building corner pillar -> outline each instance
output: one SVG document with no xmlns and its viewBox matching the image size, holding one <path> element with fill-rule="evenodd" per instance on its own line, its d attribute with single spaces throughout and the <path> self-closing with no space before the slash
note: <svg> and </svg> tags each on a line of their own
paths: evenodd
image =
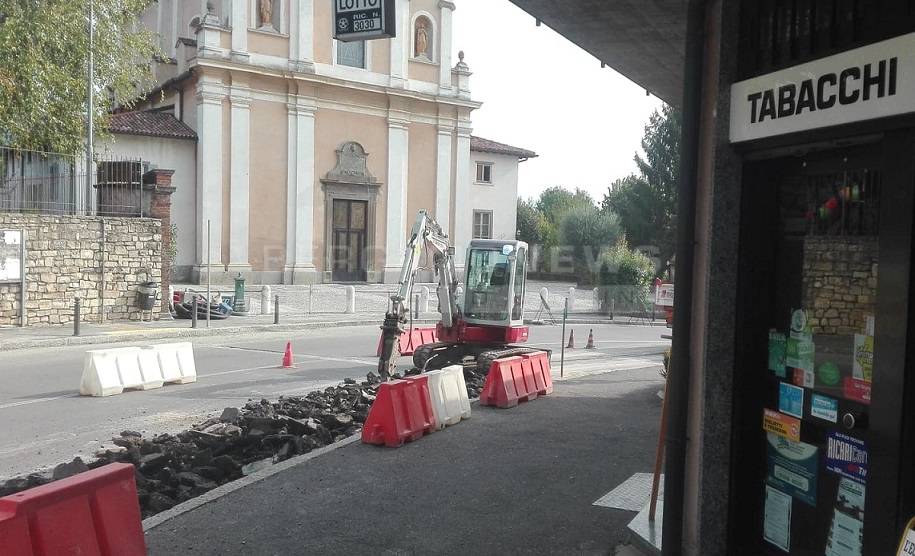
<svg viewBox="0 0 915 556">
<path fill-rule="evenodd" d="M 202 75 L 197 84 L 198 139 L 197 148 L 197 186 L 196 203 L 198 208 L 196 222 L 197 252 L 193 278 L 200 283 L 206 280 L 207 264 L 222 266 L 223 156 L 223 101 L 224 95 L 223 84 L 220 79 Z M 208 237 L 208 223 L 211 232 Z M 208 261 L 208 255 L 213 257 Z"/>
<path fill-rule="evenodd" d="M 409 140 L 409 121 L 407 112 L 391 110 L 389 114 L 388 123 L 389 134 L 388 148 L 387 210 L 385 252 L 385 263 L 383 277 L 384 283 L 398 283 L 404 259 L 404 252 L 406 245 L 406 234 Z"/>
<path fill-rule="evenodd" d="M 249 255 L 250 215 L 250 93 L 246 82 L 234 81 L 230 93 L 231 116 L 230 123 L 230 193 L 229 202 L 230 206 L 229 239 L 229 264 L 227 270 L 232 277 L 237 273 L 248 275 L 251 271 Z"/>
<path fill-rule="evenodd" d="M 288 129 L 287 217 L 286 263 L 284 270 L 284 282 L 290 284 L 309 284 L 319 282 L 314 260 L 315 241 L 314 236 L 315 156 L 315 125 L 316 99 L 291 94 L 287 105 Z"/>
<path fill-rule="evenodd" d="M 456 145 L 455 198 L 453 215 L 454 221 L 454 230 L 455 262 L 459 272 L 464 270 L 466 250 L 472 238 L 473 208 L 470 203 L 471 167 L 471 135 L 472 129 L 469 121 L 462 121 L 458 123 Z"/>
</svg>

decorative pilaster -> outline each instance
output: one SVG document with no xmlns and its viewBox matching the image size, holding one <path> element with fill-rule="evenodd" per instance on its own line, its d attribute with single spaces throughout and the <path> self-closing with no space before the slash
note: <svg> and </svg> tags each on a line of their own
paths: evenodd
<svg viewBox="0 0 915 556">
<path fill-rule="evenodd" d="M 150 217 L 161 221 L 161 272 L 160 276 L 161 296 L 161 308 L 163 313 L 168 311 L 169 303 L 168 293 L 170 285 L 171 269 L 171 255 L 174 249 L 171 225 L 171 196 L 176 191 L 176 187 L 172 185 L 172 177 L 175 170 L 165 169 L 154 169 L 143 175 L 144 189 L 151 192 L 150 209 Z"/>
<path fill-rule="evenodd" d="M 217 57 L 221 56 L 222 50 L 220 44 L 220 40 L 221 26 L 218 18 L 214 11 L 206 11 L 196 29 L 197 45 L 199 57 Z"/>
<path fill-rule="evenodd" d="M 289 158 L 287 180 L 287 255 L 284 280 L 288 283 L 299 284 L 318 282 L 314 260 L 314 242 L 315 132 L 316 99 L 291 94 L 287 105 L 288 123 L 288 154 Z"/>
<path fill-rule="evenodd" d="M 451 73 L 452 53 L 453 13 L 455 9 L 455 4 L 447 0 L 439 0 L 439 6 L 441 10 L 440 41 L 440 87 L 443 93 L 452 91 L 452 77 Z"/>
<path fill-rule="evenodd" d="M 197 86 L 198 121 L 197 126 L 199 139 L 197 145 L 197 196 L 196 203 L 198 208 L 196 269 L 195 273 L 199 280 L 205 280 L 208 246 L 212 257 L 212 265 L 221 266 L 222 240 L 223 175 L 222 168 L 223 164 L 222 141 L 223 132 L 222 103 L 224 95 L 222 83 L 220 79 L 204 75 L 199 80 Z M 207 221 L 210 222 L 211 233 L 207 244 Z"/>
<path fill-rule="evenodd" d="M 463 270 L 465 259 L 466 251 L 472 237 L 473 208 L 470 204 L 471 169 L 470 165 L 471 157 L 470 146 L 472 129 L 469 121 L 459 121 L 457 129 L 455 191 L 454 222 L 454 232 L 455 260 L 456 266 Z"/>
<path fill-rule="evenodd" d="M 234 80 L 230 93 L 231 115 L 230 124 L 231 128 L 230 145 L 231 158 L 230 193 L 230 215 L 229 230 L 230 234 L 229 253 L 229 271 L 231 275 L 240 272 L 245 273 L 251 270 L 249 258 L 250 180 L 250 93 L 247 82 Z"/>
<path fill-rule="evenodd" d="M 234 60 L 247 62 L 250 57 L 248 51 L 248 6 L 246 1 L 242 0 L 233 0 L 231 3 L 231 56 Z"/>
<path fill-rule="evenodd" d="M 408 113 L 390 109 L 388 120 L 389 133 L 388 148 L 387 213 L 386 229 L 384 283 L 398 283 L 406 245 L 406 225 L 409 140 Z"/>
<path fill-rule="evenodd" d="M 437 164 L 435 218 L 445 232 L 450 233 L 450 208 L 452 177 L 453 124 L 445 120 L 440 120 L 437 129 Z"/>
<path fill-rule="evenodd" d="M 410 22 L 410 5 L 409 0 L 396 0 L 395 5 L 395 24 L 398 34 L 390 40 L 390 86 L 397 88 L 405 88 L 407 83 L 410 40 L 411 35 Z"/>
<path fill-rule="evenodd" d="M 298 0 L 293 3 L 291 13 L 290 28 L 289 33 L 290 37 L 289 42 L 290 51 L 289 58 L 289 67 L 291 71 L 314 73 L 314 0 Z"/>
</svg>

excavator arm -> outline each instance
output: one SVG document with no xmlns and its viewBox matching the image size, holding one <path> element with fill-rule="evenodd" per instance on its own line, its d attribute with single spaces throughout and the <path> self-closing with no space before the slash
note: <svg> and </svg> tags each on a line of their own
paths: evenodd
<svg viewBox="0 0 915 556">
<path fill-rule="evenodd" d="M 431 252 L 435 273 L 438 278 L 437 297 L 439 301 L 439 310 L 442 315 L 442 325 L 447 329 L 455 325 L 459 310 L 456 300 L 457 279 L 454 262 L 454 249 L 440 226 L 425 210 L 421 210 L 418 214 L 407 244 L 397 292 L 391 296 L 390 310 L 386 314 L 382 328 L 382 347 L 378 367 L 378 371 L 383 380 L 388 380 L 393 373 L 400 351 L 399 339 L 404 332 L 408 323 L 409 308 L 407 302 L 413 287 L 423 251 Z"/>
</svg>

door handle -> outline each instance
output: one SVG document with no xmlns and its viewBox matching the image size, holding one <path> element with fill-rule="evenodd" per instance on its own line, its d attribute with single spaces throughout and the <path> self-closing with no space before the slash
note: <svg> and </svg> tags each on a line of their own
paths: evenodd
<svg viewBox="0 0 915 556">
<path fill-rule="evenodd" d="M 842 424 L 848 431 L 856 428 L 866 428 L 868 423 L 867 413 L 859 412 L 846 412 L 842 418 Z"/>
</svg>

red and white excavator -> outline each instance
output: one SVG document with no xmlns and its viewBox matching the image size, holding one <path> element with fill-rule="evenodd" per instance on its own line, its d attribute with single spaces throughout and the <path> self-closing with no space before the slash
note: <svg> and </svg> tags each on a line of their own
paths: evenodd
<svg viewBox="0 0 915 556">
<path fill-rule="evenodd" d="M 383 323 L 378 372 L 387 381 L 393 374 L 400 352 L 400 337 L 409 333 L 409 309 L 406 302 L 410 297 L 423 251 L 431 252 L 433 268 L 438 279 L 437 296 L 442 317 L 436 328 L 437 341 L 418 346 L 413 355 L 414 366 L 422 371 L 444 368 L 449 365 L 469 363 L 468 359 L 476 359 L 477 369 L 488 369 L 496 359 L 543 350 L 514 345 L 528 340 L 529 331 L 523 321 L 528 249 L 526 242 L 511 240 L 472 240 L 467 251 L 462 296 L 458 292 L 458 280 L 454 262 L 455 250 L 440 226 L 425 210 L 420 210 L 413 228 L 406 249 L 398 290 L 391 298 L 391 305 Z"/>
</svg>

